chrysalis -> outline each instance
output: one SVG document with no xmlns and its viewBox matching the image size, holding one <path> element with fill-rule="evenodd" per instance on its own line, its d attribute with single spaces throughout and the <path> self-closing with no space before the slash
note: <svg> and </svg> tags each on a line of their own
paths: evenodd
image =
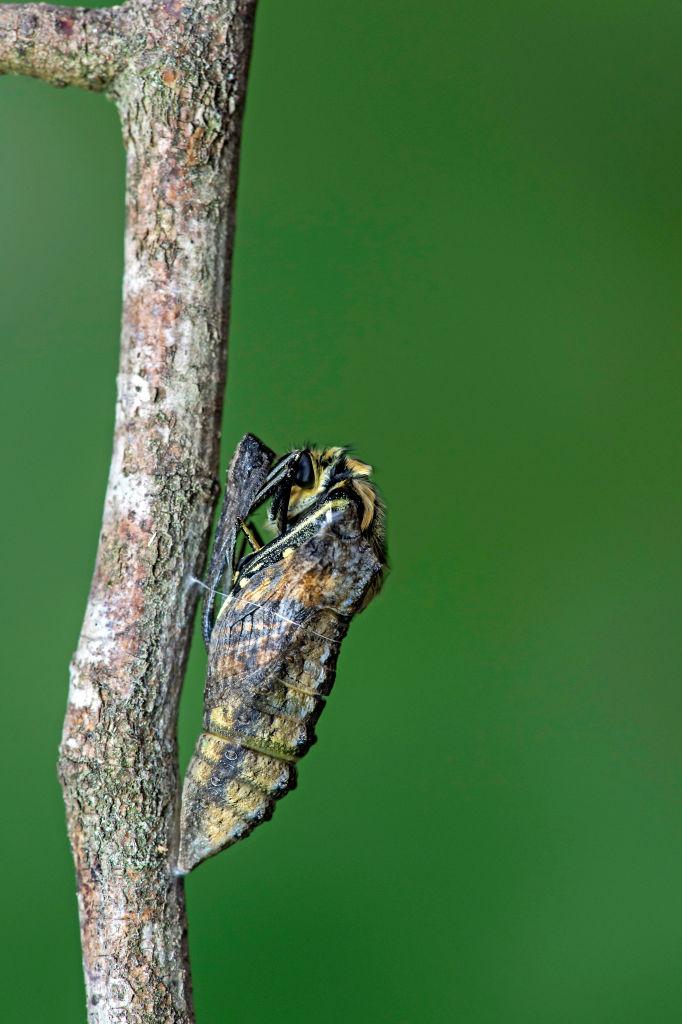
<svg viewBox="0 0 682 1024">
<path fill-rule="evenodd" d="M 236 451 L 229 470 L 225 499 L 210 567 L 203 633 L 209 649 L 203 728 L 185 776 L 182 800 L 178 872 L 184 874 L 211 855 L 248 835 L 256 825 L 272 817 L 275 801 L 296 785 L 296 763 L 315 741 L 315 726 L 334 683 L 339 648 L 354 614 L 363 609 L 380 587 L 386 565 L 383 509 L 369 477 L 372 468 L 350 456 L 344 448 L 296 449 L 271 466 L 272 452 L 248 434 Z M 271 497 L 270 518 L 278 534 L 263 546 L 247 516 Z M 240 529 L 255 549 L 232 568 Z M 222 579 L 228 579 L 228 591 L 213 624 L 213 599 Z"/>
</svg>

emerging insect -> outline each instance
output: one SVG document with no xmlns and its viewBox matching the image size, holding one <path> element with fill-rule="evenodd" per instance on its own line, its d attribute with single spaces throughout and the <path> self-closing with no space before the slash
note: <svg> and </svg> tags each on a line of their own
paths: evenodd
<svg viewBox="0 0 682 1024">
<path fill-rule="evenodd" d="M 236 450 L 228 474 L 226 493 L 208 575 L 203 627 L 208 656 L 203 729 L 184 779 L 177 872 L 185 874 L 205 859 L 248 835 L 256 825 L 272 817 L 275 801 L 296 785 L 296 762 L 315 741 L 314 729 L 334 682 L 339 648 L 354 614 L 363 609 L 380 588 L 386 566 L 383 509 L 370 478 L 371 467 L 351 457 L 344 448 L 296 449 L 270 466 L 274 454 L 251 435 L 246 435 Z M 247 517 L 272 497 L 269 517 L 278 534 L 264 545 Z M 254 549 L 233 567 L 240 530 Z M 228 593 L 213 622 L 213 602 L 223 577 L 228 581 Z"/>
</svg>

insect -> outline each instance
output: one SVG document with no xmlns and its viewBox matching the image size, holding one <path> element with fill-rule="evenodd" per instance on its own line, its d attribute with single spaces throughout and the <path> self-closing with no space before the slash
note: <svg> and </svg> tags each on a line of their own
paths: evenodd
<svg viewBox="0 0 682 1024">
<path fill-rule="evenodd" d="M 229 469 L 225 497 L 208 574 L 202 629 L 209 654 L 202 730 L 184 780 L 177 871 L 183 875 L 210 856 L 250 834 L 254 827 L 271 817 L 276 801 L 296 785 L 296 762 L 315 743 L 315 726 L 334 683 L 339 649 L 353 616 L 365 607 L 380 588 L 386 567 L 384 510 L 370 477 L 371 467 L 350 456 L 345 448 L 301 448 L 273 461 L 273 453 L 250 434 L 238 447 Z M 276 534 L 264 545 L 248 517 L 270 499 L 269 518 Z M 228 590 L 214 619 L 214 600 L 223 579 Z M 245 539 L 253 550 L 239 558 Z"/>
</svg>

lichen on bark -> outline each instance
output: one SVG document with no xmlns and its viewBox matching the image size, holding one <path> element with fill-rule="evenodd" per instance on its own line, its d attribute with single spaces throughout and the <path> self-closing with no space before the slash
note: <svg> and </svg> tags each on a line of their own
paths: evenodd
<svg viewBox="0 0 682 1024">
<path fill-rule="evenodd" d="M 176 740 L 177 708 L 197 599 L 189 579 L 201 573 L 215 500 L 219 434 L 226 365 L 226 343 L 239 143 L 256 0 L 132 1 L 120 7 L 92 11 L 35 4 L 0 6 L 0 73 L 19 73 L 106 92 L 119 106 L 127 159 L 125 267 L 121 345 L 113 452 L 97 559 L 82 632 L 74 658 L 59 766 L 76 869 L 89 1020 L 94 1024 L 193 1021 L 182 880 L 173 875 L 179 798 Z"/>
</svg>

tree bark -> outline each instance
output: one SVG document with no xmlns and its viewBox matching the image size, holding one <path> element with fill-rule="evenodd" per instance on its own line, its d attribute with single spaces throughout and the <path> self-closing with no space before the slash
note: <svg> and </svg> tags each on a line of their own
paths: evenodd
<svg viewBox="0 0 682 1024">
<path fill-rule="evenodd" d="M 0 73 L 14 73 L 40 78 L 58 86 L 75 85 L 96 90 L 104 90 L 123 65 L 125 37 L 119 27 L 127 8 L 101 9 L 86 9 L 33 3 L 17 5 L 1 5 L 0 10 Z"/>
<path fill-rule="evenodd" d="M 127 214 L 121 348 L 113 453 L 96 564 L 82 632 L 74 660 L 59 765 L 76 868 L 89 1022 L 95 1024 L 193 1021 L 182 880 L 174 876 L 179 799 L 176 736 L 178 702 L 197 596 L 189 581 L 202 570 L 215 499 L 219 433 L 226 364 L 226 336 L 239 141 L 256 0 L 134 0 L 122 7 L 98 11 L 33 5 L 0 7 L 0 72 L 28 73 L 52 82 L 105 90 L 118 103 L 127 153 Z"/>
</svg>

